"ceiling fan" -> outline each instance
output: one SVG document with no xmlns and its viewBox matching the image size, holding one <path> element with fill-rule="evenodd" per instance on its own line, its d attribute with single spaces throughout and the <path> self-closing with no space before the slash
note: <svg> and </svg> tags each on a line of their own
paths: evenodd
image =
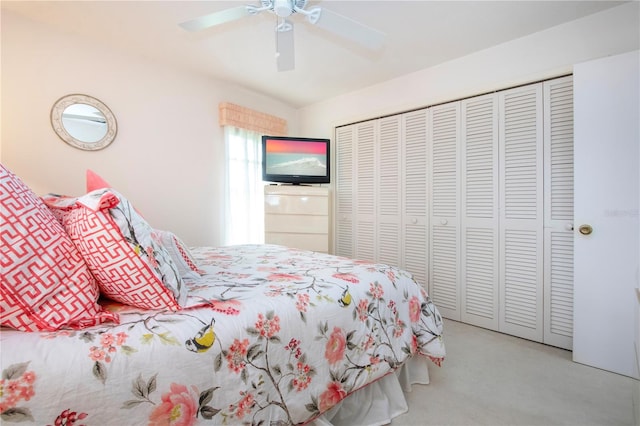
<svg viewBox="0 0 640 426">
<path fill-rule="evenodd" d="M 247 5 L 235 7 L 199 17 L 179 24 L 184 29 L 190 31 L 198 31 L 242 18 L 251 15 L 255 15 L 267 11 L 277 16 L 275 31 L 276 35 L 276 58 L 278 71 L 287 71 L 295 68 L 294 52 L 293 23 L 289 18 L 296 13 L 303 15 L 309 23 L 327 30 L 347 39 L 354 41 L 369 49 L 378 49 L 384 41 L 385 34 L 347 17 L 317 6 L 305 9 L 308 0 L 261 0 L 259 6 Z"/>
</svg>

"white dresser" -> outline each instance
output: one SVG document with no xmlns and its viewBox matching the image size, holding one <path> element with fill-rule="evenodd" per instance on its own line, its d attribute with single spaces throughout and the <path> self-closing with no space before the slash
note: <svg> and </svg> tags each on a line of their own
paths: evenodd
<svg viewBox="0 0 640 426">
<path fill-rule="evenodd" d="M 267 185 L 265 189 L 265 243 L 283 245 L 289 247 L 327 253 L 329 249 L 329 188 L 320 187 L 289 185 Z"/>
</svg>

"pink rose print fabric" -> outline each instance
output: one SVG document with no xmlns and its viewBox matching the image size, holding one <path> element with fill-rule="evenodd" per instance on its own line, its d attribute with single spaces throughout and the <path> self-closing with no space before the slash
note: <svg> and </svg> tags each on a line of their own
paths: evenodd
<svg viewBox="0 0 640 426">
<path fill-rule="evenodd" d="M 441 316 L 424 289 L 407 272 L 394 267 L 272 245 L 245 245 L 215 248 L 194 248 L 190 250 L 201 272 L 183 280 L 189 294 L 181 310 L 164 309 L 148 310 L 102 299 L 99 307 L 120 318 L 120 323 L 102 323 L 82 329 L 69 328 L 31 333 L 1 328 L 0 420 L 3 424 L 80 425 L 115 424 L 170 425 L 179 426 L 202 425 L 270 424 L 293 425 L 309 423 L 363 388 L 404 367 L 411 358 L 433 361 L 429 365 L 440 365 L 445 358 Z"/>
</svg>

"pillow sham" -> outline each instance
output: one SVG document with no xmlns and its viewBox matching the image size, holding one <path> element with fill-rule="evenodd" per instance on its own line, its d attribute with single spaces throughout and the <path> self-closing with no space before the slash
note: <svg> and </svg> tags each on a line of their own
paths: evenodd
<svg viewBox="0 0 640 426">
<path fill-rule="evenodd" d="M 198 267 L 194 258 L 187 246 L 173 233 L 169 231 L 159 230 L 155 229 L 153 234 L 155 239 L 167 250 L 176 266 L 181 277 L 190 279 L 199 278 L 202 273 Z"/>
<path fill-rule="evenodd" d="M 79 329 L 107 322 L 119 322 L 119 315 L 105 310 L 97 303 L 99 292 L 97 284 L 79 252 L 61 225 L 39 198 L 22 180 L 0 164 L 0 263 L 2 270 L 0 278 L 0 324 L 22 331 L 52 331 L 65 327 Z"/>
<path fill-rule="evenodd" d="M 80 252 L 98 282 L 102 294 L 110 299 L 129 305 L 144 309 L 155 310 L 165 309 L 178 310 L 186 303 L 187 289 L 180 276 L 177 268 L 166 249 L 152 238 L 153 229 L 135 210 L 127 199 L 113 189 L 98 189 L 78 198 L 48 194 L 42 198 L 48 207 L 63 213 L 63 226 Z"/>
</svg>

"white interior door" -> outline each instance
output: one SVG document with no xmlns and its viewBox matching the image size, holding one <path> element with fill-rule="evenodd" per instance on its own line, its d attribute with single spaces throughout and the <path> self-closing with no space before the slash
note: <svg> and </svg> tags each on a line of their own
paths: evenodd
<svg viewBox="0 0 640 426">
<path fill-rule="evenodd" d="M 576 65 L 574 69 L 574 111 L 575 139 L 574 144 L 575 180 L 574 305 L 573 359 L 578 362 L 629 376 L 636 376 L 634 346 L 634 317 L 635 289 L 638 278 L 638 240 L 639 236 L 638 217 L 638 148 L 640 136 L 639 126 L 640 56 L 637 51 Z M 586 224 L 593 229 L 589 235 L 580 234 L 580 226 L 587 233 Z"/>
</svg>

